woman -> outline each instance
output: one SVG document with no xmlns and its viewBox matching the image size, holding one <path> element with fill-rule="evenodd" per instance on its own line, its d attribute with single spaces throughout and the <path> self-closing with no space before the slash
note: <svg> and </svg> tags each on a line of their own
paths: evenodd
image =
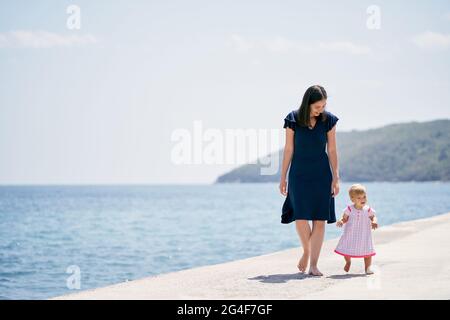
<svg viewBox="0 0 450 320">
<path fill-rule="evenodd" d="M 316 276 L 323 276 L 317 266 L 321 248 L 323 243 L 325 228 L 325 222 L 330 223 L 336 222 L 334 198 L 339 193 L 339 175 L 335 133 L 336 129 L 336 124 L 339 118 L 330 112 L 325 110 L 327 95 L 325 89 L 319 84 L 306 89 L 300 108 L 289 113 L 284 120 L 284 128 L 286 128 L 286 140 L 282 165 L 281 178 L 279 187 L 282 194 L 287 196 L 282 207 L 281 223 L 288 223 L 295 221 L 297 230 L 303 247 L 303 254 L 297 266 L 301 272 L 305 272 L 310 259 L 310 268 L 308 274 Z M 287 193 L 286 174 L 289 166 L 289 184 Z M 312 230 L 309 224 L 308 220 L 312 220 Z"/>
</svg>

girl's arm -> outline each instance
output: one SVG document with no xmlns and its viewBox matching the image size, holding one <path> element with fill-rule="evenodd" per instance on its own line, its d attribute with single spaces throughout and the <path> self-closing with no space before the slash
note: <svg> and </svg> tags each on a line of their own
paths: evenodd
<svg viewBox="0 0 450 320">
<path fill-rule="evenodd" d="M 376 229 L 378 227 L 377 218 L 373 210 L 372 209 L 372 213 L 369 217 L 371 221 L 372 229 Z"/>
<path fill-rule="evenodd" d="M 350 217 L 345 213 L 344 213 L 341 219 L 337 221 L 337 226 L 340 227 L 348 221 L 348 217 Z"/>
</svg>

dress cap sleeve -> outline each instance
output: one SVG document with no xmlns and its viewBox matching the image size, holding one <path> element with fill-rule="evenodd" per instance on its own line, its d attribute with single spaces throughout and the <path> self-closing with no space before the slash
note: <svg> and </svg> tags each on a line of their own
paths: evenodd
<svg viewBox="0 0 450 320">
<path fill-rule="evenodd" d="M 288 127 L 295 131 L 296 125 L 295 112 L 294 110 L 290 112 L 289 112 L 285 118 L 284 119 L 284 123 L 283 128 L 287 128 Z"/>
<path fill-rule="evenodd" d="M 348 215 L 346 216 L 350 215 L 351 210 L 350 207 L 351 206 L 346 206 L 342 211 L 343 215 Z"/>
<path fill-rule="evenodd" d="M 327 112 L 327 131 L 330 131 L 335 125 L 339 119 L 337 116 L 330 112 Z"/>
</svg>

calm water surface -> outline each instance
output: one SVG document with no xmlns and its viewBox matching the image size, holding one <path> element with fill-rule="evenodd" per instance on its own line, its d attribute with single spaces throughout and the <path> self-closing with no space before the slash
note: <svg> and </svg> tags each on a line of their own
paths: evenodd
<svg viewBox="0 0 450 320">
<path fill-rule="evenodd" d="M 278 191 L 278 184 L 246 184 L 135 186 L 0 186 L 0 299 L 41 299 L 74 292 L 67 287 L 68 267 L 74 265 L 80 268 L 82 290 L 192 267 L 219 263 L 258 255 L 298 246 L 299 242 L 294 224 L 284 225 L 280 223 L 281 208 L 284 198 Z M 431 216 L 450 211 L 450 183 L 431 182 L 427 183 L 367 183 L 369 205 L 376 208 L 380 225 Z M 348 202 L 347 189 L 351 183 L 341 183 L 341 191 L 336 200 L 336 210 L 339 215 Z M 326 229 L 326 239 L 338 237 L 342 231 L 331 224 Z"/>
</svg>

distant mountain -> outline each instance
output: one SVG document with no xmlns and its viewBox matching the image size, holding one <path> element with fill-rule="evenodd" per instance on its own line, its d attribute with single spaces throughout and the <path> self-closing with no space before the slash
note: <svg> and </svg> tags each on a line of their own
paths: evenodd
<svg viewBox="0 0 450 320">
<path fill-rule="evenodd" d="M 414 122 L 388 125 L 380 128 L 361 131 L 355 130 L 348 132 L 337 132 L 337 143 L 341 181 L 450 181 L 450 120 L 445 119 L 426 122 Z M 278 182 L 280 178 L 280 167 L 276 175 L 260 175 L 261 166 L 258 160 L 258 164 L 250 164 L 241 166 L 217 178 L 215 183 Z M 280 150 L 280 166 L 282 161 L 283 150 Z"/>
</svg>

